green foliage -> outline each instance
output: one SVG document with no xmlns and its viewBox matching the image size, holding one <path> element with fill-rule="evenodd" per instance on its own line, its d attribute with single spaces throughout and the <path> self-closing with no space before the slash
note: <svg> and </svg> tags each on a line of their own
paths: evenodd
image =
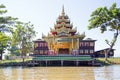
<svg viewBox="0 0 120 80">
<path fill-rule="evenodd" d="M 13 45 L 14 46 L 11 46 L 8 50 L 10 51 L 11 55 L 18 56 L 20 56 L 20 52 L 19 48 Z"/>
<path fill-rule="evenodd" d="M 4 9 L 6 8 L 2 3 L 0 6 L 0 53 L 2 54 L 3 52 L 7 47 L 9 45 L 9 50 L 11 53 L 11 55 L 15 55 L 19 56 L 22 52 L 22 55 L 26 55 L 24 54 L 31 52 L 33 48 L 32 46 L 33 46 L 32 42 L 33 36 L 34 38 L 36 31 L 35 33 L 33 25 L 29 23 L 25 23 L 18 21 L 17 22 L 18 18 L 14 18 L 10 16 L 3 16 L 3 14 L 4 14 L 8 11 Z M 5 34 L 8 33 L 12 35 L 12 36 L 9 37 Z M 8 43 L 9 40 L 9 44 Z"/>
<path fill-rule="evenodd" d="M 116 7 L 116 3 L 113 3 L 113 4 L 110 8 L 104 7 L 97 8 L 96 10 L 92 12 L 91 17 L 90 21 L 89 19 L 89 24 L 88 29 L 99 28 L 100 28 L 101 33 L 103 33 L 108 30 L 115 33 L 114 34 L 112 41 L 111 39 L 111 41 L 105 40 L 106 42 L 110 47 L 107 53 L 108 54 L 115 44 L 117 40 L 118 36 L 120 33 L 119 34 L 120 30 L 120 8 L 118 8 Z M 107 59 L 107 54 L 106 56 L 106 61 Z"/>
<path fill-rule="evenodd" d="M 10 36 L 9 38 L 6 34 L 0 32 L 0 52 L 1 56 L 4 52 L 4 51 L 8 46 L 8 41 L 10 40 Z"/>
<path fill-rule="evenodd" d="M 118 8 L 116 7 L 116 3 L 114 3 L 110 8 L 104 7 L 97 8 L 96 10 L 92 12 L 91 17 L 92 18 L 88 21 L 90 22 L 88 28 L 89 29 L 98 28 L 99 27 L 101 31 L 102 34 L 104 31 L 107 31 L 107 27 L 110 26 L 110 30 L 109 28 L 110 32 L 112 30 L 113 32 L 115 28 L 115 31 L 117 29 L 117 25 L 115 21 L 111 21 L 114 19 L 118 19 L 120 22 L 120 8 Z M 120 31 L 120 28 L 119 29 Z"/>
<path fill-rule="evenodd" d="M 12 24 L 14 24 L 17 19 L 18 18 L 14 18 L 10 16 L 1 16 L 7 12 L 8 11 L 3 9 L 7 8 L 2 4 L 0 6 L 0 32 L 11 32 L 11 28 Z"/>
<path fill-rule="evenodd" d="M 11 33 L 12 27 L 15 22 L 17 19 L 18 18 L 14 18 L 10 16 L 2 16 L 8 11 L 4 9 L 6 8 L 2 3 L 0 6 L 0 54 L 2 55 L 3 54 L 5 49 L 7 49 L 8 45 L 9 45 L 8 40 L 10 43 L 11 38 L 10 40 L 10 37 L 7 36 L 10 36 L 5 33 Z"/>
<path fill-rule="evenodd" d="M 104 7 L 97 8 L 94 12 L 93 10 L 93 13 L 91 15 L 91 19 L 88 21 L 90 22 L 88 28 L 88 29 L 99 28 L 100 28 L 101 33 L 103 33 L 108 30 L 114 32 L 115 32 L 115 34 L 112 41 L 110 43 L 107 39 L 106 42 L 109 46 L 113 47 L 116 41 L 119 34 L 120 28 L 120 8 L 118 8 L 116 7 L 116 3 L 114 3 L 110 8 Z"/>
<path fill-rule="evenodd" d="M 18 22 L 16 26 L 16 29 L 13 30 L 12 41 L 12 45 L 18 46 L 19 49 L 22 55 L 27 55 L 25 54 L 30 53 L 33 48 L 32 46 L 33 46 L 32 40 L 35 35 L 35 33 L 33 25 L 29 23 L 26 23 Z"/>
<path fill-rule="evenodd" d="M 5 8 L 6 8 L 2 3 L 0 6 L 0 14 L 3 14 L 7 12 L 7 10 L 2 10 Z"/>
<path fill-rule="evenodd" d="M 3 48 L 1 46 L 7 46 L 7 42 L 11 39 L 5 34 L 0 32 L 0 49 Z"/>
</svg>

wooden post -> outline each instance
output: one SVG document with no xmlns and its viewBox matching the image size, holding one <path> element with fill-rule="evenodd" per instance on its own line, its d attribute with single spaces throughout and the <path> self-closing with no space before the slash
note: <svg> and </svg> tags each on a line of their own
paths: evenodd
<svg viewBox="0 0 120 80">
<path fill-rule="evenodd" d="M 61 66 L 65 65 L 63 64 L 64 62 L 62 59 L 61 62 Z"/>
<path fill-rule="evenodd" d="M 73 38 L 72 40 L 72 50 L 73 48 Z"/>
<path fill-rule="evenodd" d="M 45 63 L 47 67 L 47 59 L 45 62 Z"/>
<path fill-rule="evenodd" d="M 95 64 L 93 59 L 92 61 L 92 65 L 94 65 Z"/>
<path fill-rule="evenodd" d="M 79 43 L 79 38 L 77 38 L 77 43 L 78 41 L 77 46 L 78 51 L 79 49 L 79 45 L 80 41 Z"/>
<path fill-rule="evenodd" d="M 80 65 L 79 64 L 79 61 L 76 61 L 76 66 Z"/>
</svg>

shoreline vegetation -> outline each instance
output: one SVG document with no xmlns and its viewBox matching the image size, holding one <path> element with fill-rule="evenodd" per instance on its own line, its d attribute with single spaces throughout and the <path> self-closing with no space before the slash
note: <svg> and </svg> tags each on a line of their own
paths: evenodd
<svg viewBox="0 0 120 80">
<path fill-rule="evenodd" d="M 33 59 L 25 59 L 24 63 L 23 64 L 23 59 L 17 59 L 19 60 L 15 59 L 17 60 L 1 60 L 0 63 L 0 67 L 13 66 L 27 66 L 27 63 Z"/>
<path fill-rule="evenodd" d="M 103 63 L 105 64 L 103 65 L 108 65 L 119 64 L 120 66 L 120 57 L 114 57 L 112 58 L 108 58 L 106 62 L 105 59 L 106 58 L 98 58 L 96 59 Z"/>
<path fill-rule="evenodd" d="M 33 60 L 31 59 L 25 59 L 24 63 L 23 64 L 22 59 L 17 59 L 19 60 L 1 60 L 0 63 L 0 67 L 14 66 L 28 66 L 29 61 Z M 103 64 L 103 66 L 113 65 L 116 64 L 120 65 L 120 57 L 115 57 L 113 58 L 108 58 L 107 62 L 106 60 L 105 62 L 105 58 L 96 58 L 96 60 L 97 60 Z"/>
</svg>

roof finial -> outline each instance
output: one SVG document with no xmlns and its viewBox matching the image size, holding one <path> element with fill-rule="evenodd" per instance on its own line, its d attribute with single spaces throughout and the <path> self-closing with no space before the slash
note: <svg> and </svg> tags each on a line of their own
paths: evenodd
<svg viewBox="0 0 120 80">
<path fill-rule="evenodd" d="M 63 4 L 62 11 L 62 12 L 63 17 L 65 13 L 64 10 L 64 6 Z"/>
</svg>

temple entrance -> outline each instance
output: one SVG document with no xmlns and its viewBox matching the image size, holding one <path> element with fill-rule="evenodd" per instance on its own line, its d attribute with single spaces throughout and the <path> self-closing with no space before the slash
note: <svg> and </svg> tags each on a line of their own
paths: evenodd
<svg viewBox="0 0 120 80">
<path fill-rule="evenodd" d="M 67 48 L 60 48 L 58 52 L 58 54 L 69 54 L 69 49 Z"/>
</svg>

